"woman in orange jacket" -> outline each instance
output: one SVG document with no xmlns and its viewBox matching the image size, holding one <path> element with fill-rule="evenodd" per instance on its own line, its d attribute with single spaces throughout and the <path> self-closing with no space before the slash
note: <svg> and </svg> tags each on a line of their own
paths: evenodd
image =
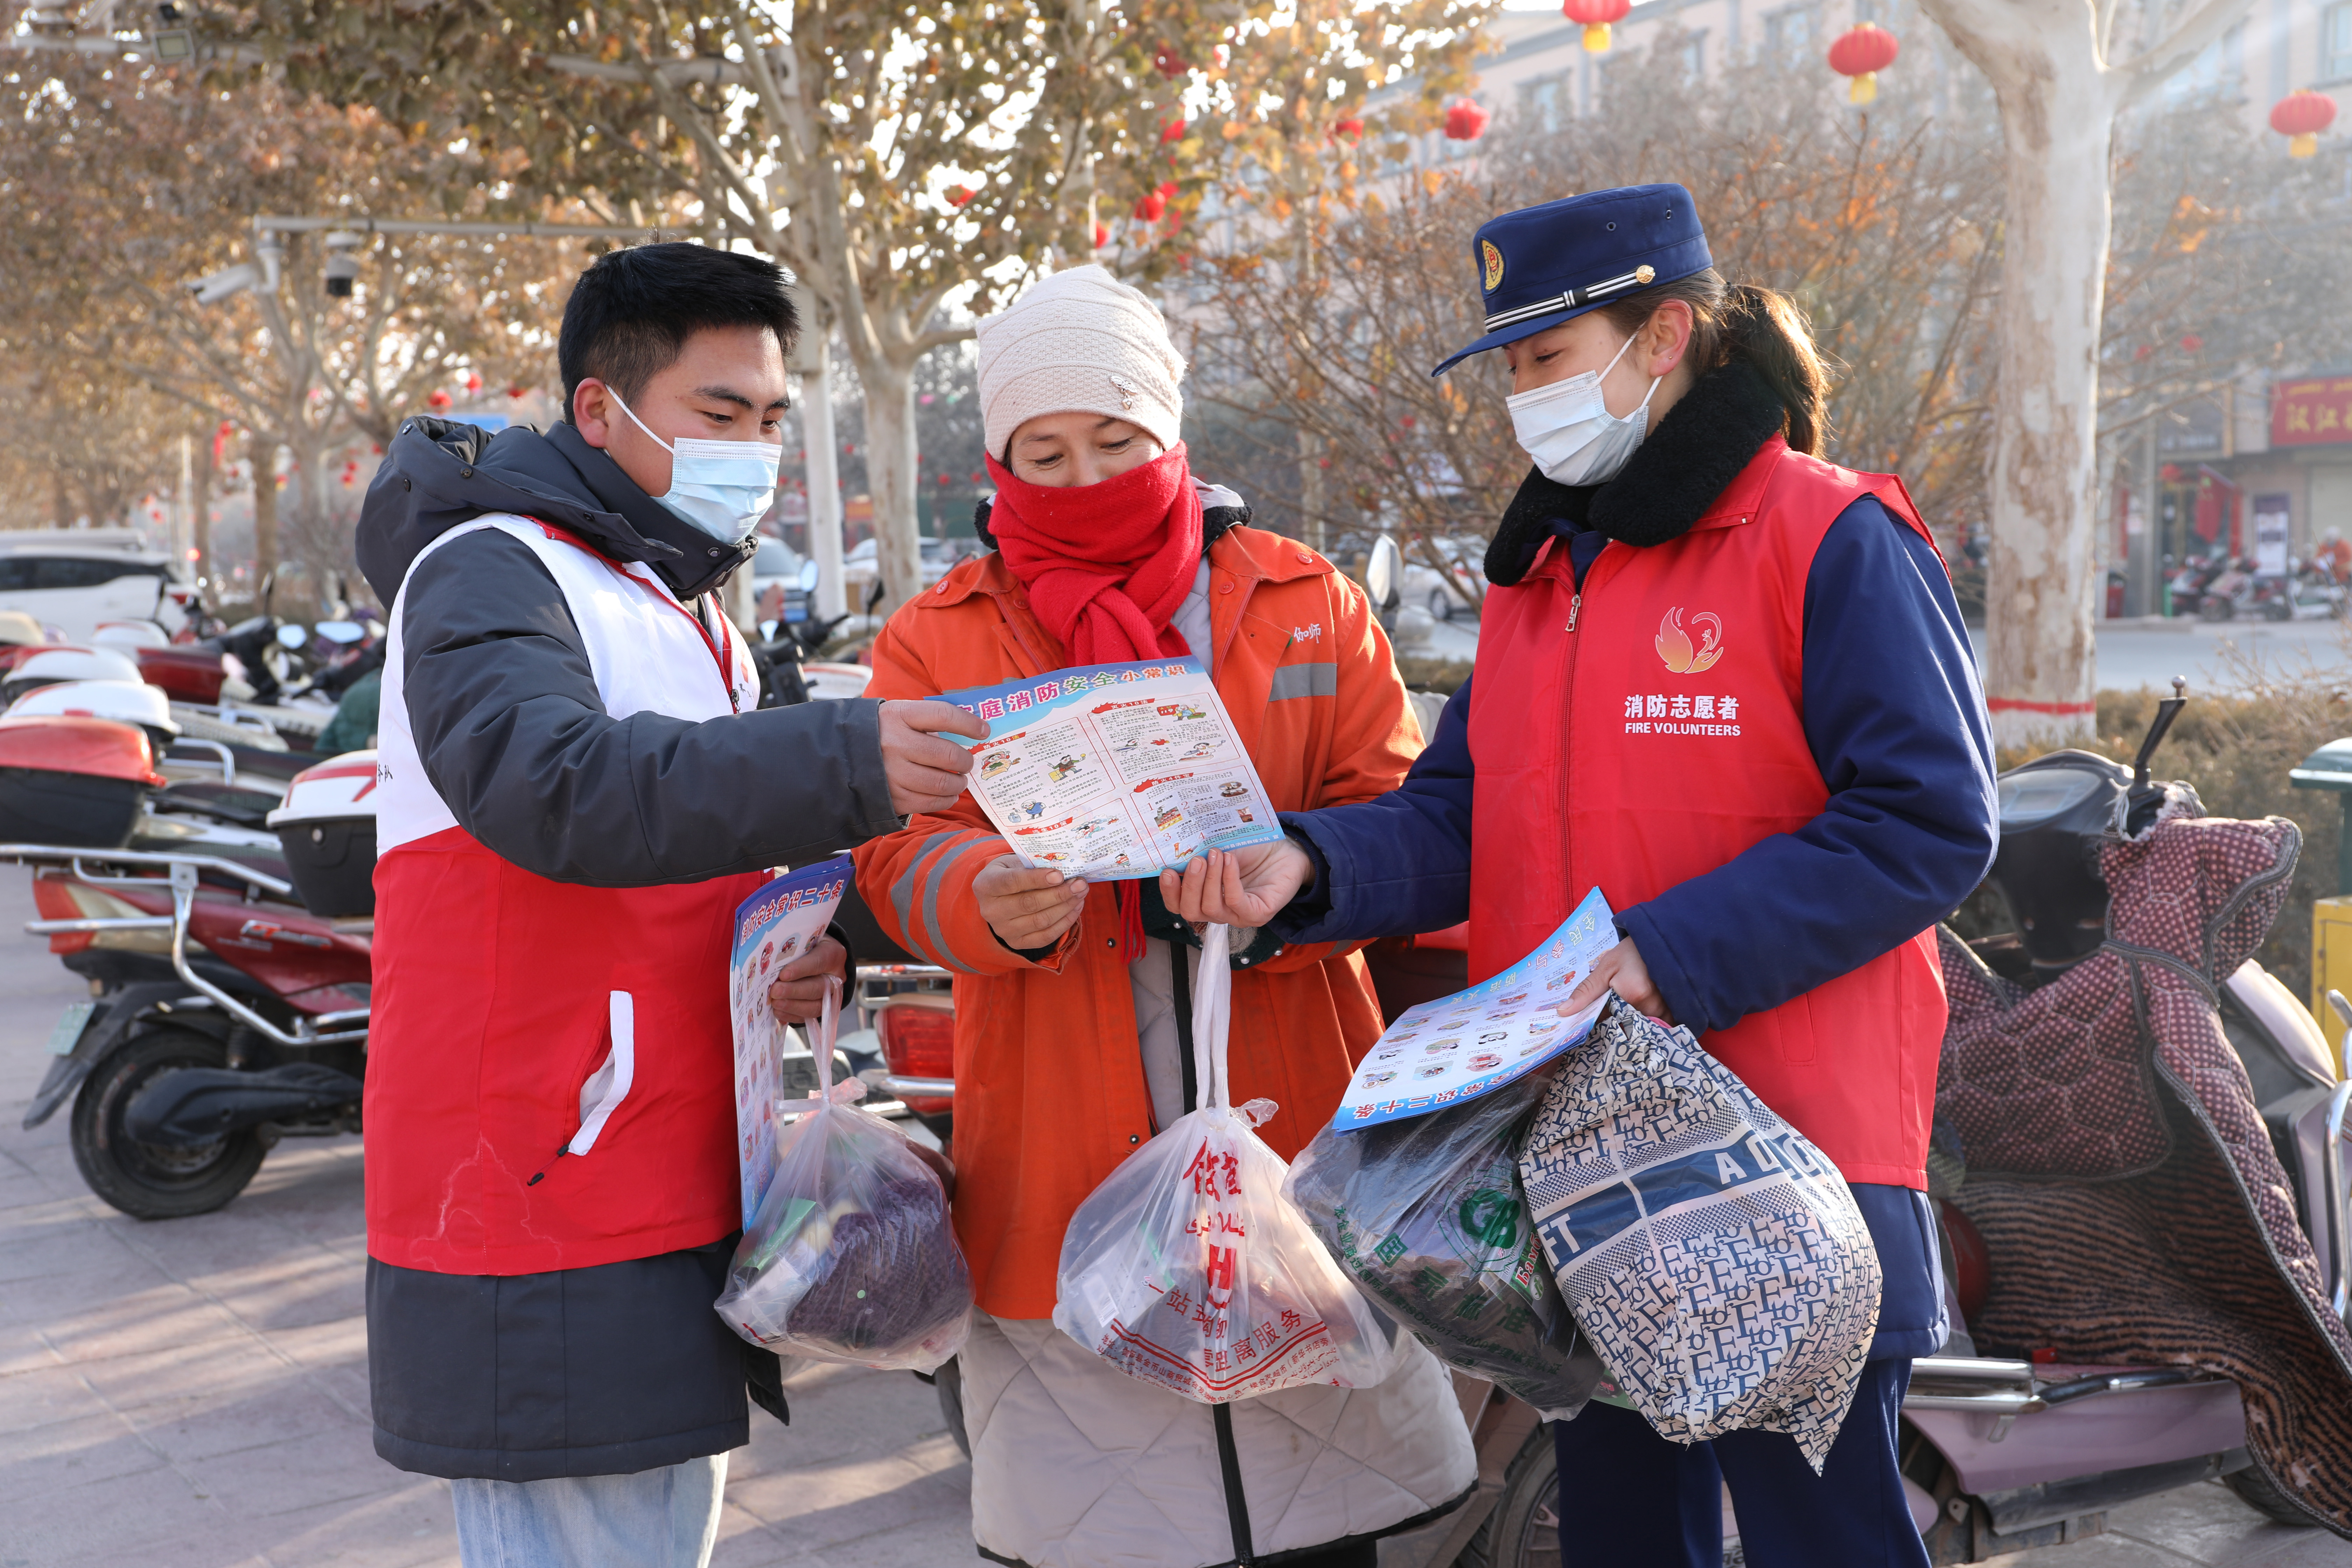
<svg viewBox="0 0 2352 1568">
<path fill-rule="evenodd" d="M 1023 867 L 969 795 L 857 851 L 859 890 L 892 940 L 956 973 L 955 1219 L 982 1309 L 961 1363 L 978 1545 L 983 1558 L 1039 1567 L 1199 1568 L 1280 1552 L 1297 1568 L 1371 1564 L 1377 1539 L 1452 1506 L 1474 1482 L 1475 1461 L 1446 1377 L 1405 1335 L 1387 1380 L 1371 1389 L 1298 1388 L 1213 1410 L 1129 1377 L 1052 1327 L 1056 1267 L 1069 1216 L 1112 1170 L 1194 1103 L 1189 1035 L 1192 938 L 1144 882 L 1091 884 Z M 923 696 L 1034 677 L 1064 667 L 1186 655 L 1202 658 L 1276 808 L 1289 812 L 1370 799 L 1397 786 L 1422 742 L 1387 643 L 1360 589 L 1313 551 L 1251 527 L 1238 496 L 1192 479 L 1179 434 L 1182 367 L 1156 306 L 1091 265 L 1046 279 L 979 329 L 979 379 L 995 497 L 982 528 L 996 551 L 964 563 L 892 616 L 875 644 L 870 697 Z M 1298 946 L 1236 931 L 1231 1034 L 1234 1102 L 1263 1095 L 1280 1106 L 1260 1135 L 1288 1158 L 1330 1119 L 1355 1061 L 1381 1029 L 1361 960 L 1347 946 Z"/>
</svg>

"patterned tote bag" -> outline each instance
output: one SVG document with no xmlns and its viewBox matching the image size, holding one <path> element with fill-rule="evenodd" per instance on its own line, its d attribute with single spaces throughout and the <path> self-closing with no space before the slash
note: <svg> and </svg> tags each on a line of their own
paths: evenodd
<svg viewBox="0 0 2352 1568">
<path fill-rule="evenodd" d="M 1667 1028 L 1619 1003 L 1562 1063 L 1533 1122 L 1519 1164 L 1528 1207 L 1560 1290 L 1624 1396 L 1667 1438 L 1688 1443 L 1749 1427 L 1790 1433 L 1818 1474 L 1851 1403 L 1875 1328 L 1883 1277 L 1874 1246 L 1849 1188 L 1825 1156 L 1767 1107 L 1685 1028 Z"/>
</svg>

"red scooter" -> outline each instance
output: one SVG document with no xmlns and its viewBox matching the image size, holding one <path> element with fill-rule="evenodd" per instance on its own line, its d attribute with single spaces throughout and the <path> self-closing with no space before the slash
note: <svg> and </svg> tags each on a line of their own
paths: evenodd
<svg viewBox="0 0 2352 1568">
<path fill-rule="evenodd" d="M 360 873 L 373 862 L 373 816 L 350 803 L 363 781 L 373 782 L 373 754 L 359 753 L 309 769 L 289 784 L 242 787 L 229 761 L 222 783 L 168 784 L 154 769 L 150 739 L 140 728 L 99 718 L 0 719 L 0 858 L 35 867 L 34 899 L 40 917 L 28 924 L 71 971 L 87 979 L 90 1000 L 73 1004 L 53 1033 L 56 1054 L 23 1124 L 31 1128 L 72 1100 L 71 1143 L 79 1170 L 93 1192 L 126 1214 L 154 1219 L 206 1212 L 231 1202 L 281 1137 L 357 1131 L 371 974 L 366 921 L 335 921 L 354 900 L 346 866 Z M 299 894 L 341 886 L 342 891 L 307 909 Z"/>
</svg>

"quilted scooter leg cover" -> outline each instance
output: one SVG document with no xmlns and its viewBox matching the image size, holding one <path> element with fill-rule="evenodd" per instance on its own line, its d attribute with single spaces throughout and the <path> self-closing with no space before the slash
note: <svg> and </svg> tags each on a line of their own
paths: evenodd
<svg viewBox="0 0 2352 1568">
<path fill-rule="evenodd" d="M 1749 1427 L 1790 1433 L 1818 1473 L 1850 1406 L 1876 1324 L 1883 1279 L 1878 1257 L 1849 1188 L 1831 1163 L 1682 1028 L 1669 1029 L 1619 1003 L 1562 1063 L 1535 1119 L 1519 1164 L 1528 1203 L 1562 1295 L 1620 1388 L 1663 1436 L 1687 1444 Z"/>
<path fill-rule="evenodd" d="M 2231 1377 L 2242 1390 L 2253 1461 L 2318 1523 L 2352 1537 L 2352 1338 L 2329 1309 L 2319 1270 L 2248 1079 L 2217 1015 L 2217 987 L 2255 951 L 2284 901 L 2301 837 L 2289 821 L 2176 818 L 2102 853 L 2111 900 L 2105 947 L 2049 984 L 2028 993 L 1992 974 L 1948 929 L 1940 937 L 1950 1016 L 1939 1075 L 1937 1114 L 1960 1134 L 1968 1173 L 1954 1200 L 1983 1234 L 1990 1258 L 1991 1294 L 1969 1325 L 1981 1352 L 2021 1355 L 2048 1346 L 2065 1363 L 2188 1365 Z"/>
</svg>

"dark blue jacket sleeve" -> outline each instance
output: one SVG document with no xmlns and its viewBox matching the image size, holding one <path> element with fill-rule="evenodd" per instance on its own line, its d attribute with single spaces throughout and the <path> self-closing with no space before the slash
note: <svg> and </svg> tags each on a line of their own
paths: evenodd
<svg viewBox="0 0 2352 1568">
<path fill-rule="evenodd" d="M 1989 869 L 1997 838 L 1991 740 L 1979 679 L 1948 576 L 1928 543 L 1868 497 L 1851 505 L 1828 530 L 1809 574 L 1804 626 L 1802 700 L 1807 741 L 1831 793 L 1824 811 L 1799 832 L 1765 838 L 1720 868 L 1620 912 L 1619 927 L 1633 940 L 1675 1020 L 1703 1033 L 1777 1005 L 1862 965 L 1950 914 Z"/>
<path fill-rule="evenodd" d="M 1466 681 L 1444 709 L 1436 733 L 1397 790 L 1371 801 L 1282 816 L 1295 838 L 1304 839 L 1319 866 L 1316 882 L 1275 920 L 1271 930 L 1286 943 L 1354 941 L 1443 930 L 1468 919 L 1473 767 L 1466 730 L 1471 687 Z"/>
</svg>

